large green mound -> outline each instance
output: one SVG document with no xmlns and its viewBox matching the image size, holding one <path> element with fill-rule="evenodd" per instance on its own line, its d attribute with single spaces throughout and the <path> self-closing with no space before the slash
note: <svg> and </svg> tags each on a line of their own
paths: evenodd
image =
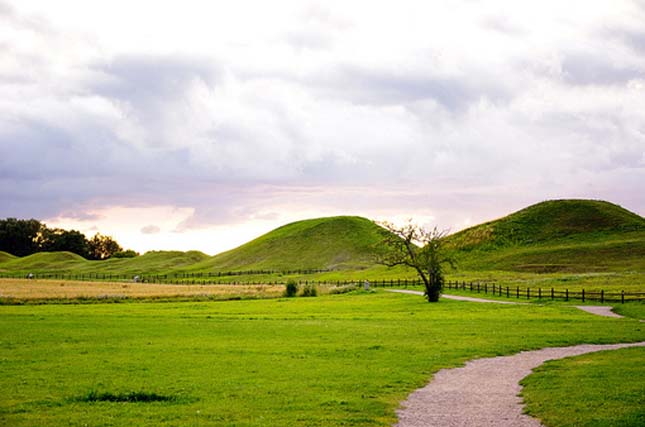
<svg viewBox="0 0 645 427">
<path fill-rule="evenodd" d="M 504 270 L 545 272 L 562 271 L 590 271 L 645 270 L 645 219 L 617 205 L 605 201 L 585 200 L 554 200 L 536 204 L 500 219 L 482 224 L 459 232 L 448 238 L 449 245 L 457 250 L 457 256 L 461 266 L 466 269 L 479 270 L 499 269 Z"/>
<path fill-rule="evenodd" d="M 518 245 L 526 245 L 557 240 L 588 237 L 632 231 L 645 231 L 645 219 L 617 205 L 605 201 L 585 200 L 553 200 L 536 204 L 500 219 L 469 228 L 450 236 L 449 241 L 451 245 L 461 250 L 480 249 L 494 249 Z"/>
<path fill-rule="evenodd" d="M 263 270 L 286 271 L 312 269 L 355 269 L 362 268 L 373 263 L 374 245 L 382 240 L 384 230 L 373 222 L 365 218 L 352 216 L 332 217 L 306 220 L 287 224 L 237 248 L 217 255 L 208 260 L 194 266 L 190 269 L 206 271 Z"/>
</svg>

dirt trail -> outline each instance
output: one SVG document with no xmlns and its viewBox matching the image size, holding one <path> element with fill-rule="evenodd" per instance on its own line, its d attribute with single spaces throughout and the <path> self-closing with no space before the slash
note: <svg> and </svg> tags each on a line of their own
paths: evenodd
<svg viewBox="0 0 645 427">
<path fill-rule="evenodd" d="M 574 306 L 581 310 L 585 311 L 589 313 L 607 317 L 620 318 L 624 317 L 612 311 L 612 307 L 608 306 Z"/>
<path fill-rule="evenodd" d="M 399 420 L 397 427 L 473 427 L 539 427 L 543 425 L 538 420 L 522 413 L 523 409 L 522 399 L 517 396 L 521 390 L 520 380 L 530 374 L 532 369 L 542 364 L 546 361 L 598 351 L 637 346 L 645 346 L 645 342 L 637 343 L 605 345 L 581 345 L 570 347 L 549 348 L 533 351 L 522 352 L 515 355 L 474 360 L 467 362 L 463 368 L 445 369 L 438 372 L 428 385 L 412 393 L 397 412 Z"/>
<path fill-rule="evenodd" d="M 515 355 L 481 359 L 470 361 L 462 368 L 445 369 L 436 373 L 428 385 L 412 393 L 397 412 L 399 420 L 396 427 L 490 427 L 542 427 L 540 421 L 524 414 L 522 400 L 518 395 L 521 390 L 519 382 L 535 368 L 546 361 L 598 351 L 637 346 L 645 346 L 645 342 L 604 345 L 581 345 L 569 347 L 548 348 L 534 351 L 521 352 Z M 599 306 L 576 306 L 576 308 L 598 315 L 612 317 L 623 317 L 611 311 L 611 307 Z M 515 302 L 491 300 L 443 294 L 442 298 L 484 303 L 515 304 L 524 304 Z M 420 295 L 424 292 L 409 290 L 388 290 L 392 292 Z"/>
<path fill-rule="evenodd" d="M 528 303 L 515 302 L 511 301 L 503 301 L 472 297 L 461 296 L 446 294 L 442 294 L 441 297 L 444 298 L 454 300 L 474 302 L 485 303 L 510 304 L 515 305 L 527 305 Z M 616 318 L 621 318 L 625 317 L 611 311 L 613 307 L 607 306 L 573 306 L 576 308 L 595 315 Z M 401 293 L 419 295 L 424 296 L 423 292 L 411 290 L 404 290 L 390 289 L 389 292 Z"/>
</svg>

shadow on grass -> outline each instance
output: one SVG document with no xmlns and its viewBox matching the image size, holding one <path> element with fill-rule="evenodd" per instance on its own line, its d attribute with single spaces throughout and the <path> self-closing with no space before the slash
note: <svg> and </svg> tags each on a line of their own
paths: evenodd
<svg viewBox="0 0 645 427">
<path fill-rule="evenodd" d="M 124 393 L 99 392 L 95 390 L 91 390 L 87 394 L 71 399 L 77 402 L 84 402 L 88 403 L 99 402 L 136 403 L 168 402 L 177 403 L 188 403 L 195 400 L 182 396 L 164 395 L 152 392 L 139 391 L 135 391 Z"/>
</svg>

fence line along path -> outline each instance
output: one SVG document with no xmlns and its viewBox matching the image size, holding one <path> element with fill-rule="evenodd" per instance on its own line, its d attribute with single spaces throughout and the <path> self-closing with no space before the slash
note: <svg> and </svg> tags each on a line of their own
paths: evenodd
<svg viewBox="0 0 645 427">
<path fill-rule="evenodd" d="M 569 347 L 546 348 L 539 350 L 522 352 L 514 355 L 473 360 L 466 363 L 465 367 L 439 370 L 428 385 L 412 393 L 397 412 L 399 420 L 397 427 L 500 427 L 542 427 L 539 421 L 523 413 L 522 399 L 518 396 L 521 390 L 520 381 L 545 361 L 580 355 L 592 352 L 638 346 L 645 346 L 645 342 L 623 344 L 603 345 L 581 345 Z"/>
</svg>

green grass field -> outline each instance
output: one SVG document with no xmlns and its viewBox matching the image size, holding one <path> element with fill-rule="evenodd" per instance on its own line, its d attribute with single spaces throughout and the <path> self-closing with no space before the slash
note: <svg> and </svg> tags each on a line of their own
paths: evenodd
<svg viewBox="0 0 645 427">
<path fill-rule="evenodd" d="M 557 306 L 498 306 L 447 301 L 431 304 L 416 296 L 375 292 L 309 298 L 197 303 L 139 303 L 76 305 L 0 306 L 0 390 L 0 424 L 13 426 L 202 425 L 267 426 L 387 426 L 395 422 L 395 410 L 408 393 L 425 383 L 437 369 L 458 365 L 472 358 L 509 354 L 524 350 L 583 343 L 607 343 L 645 340 L 645 326 L 635 320 L 594 317 L 572 308 Z"/>
<path fill-rule="evenodd" d="M 581 356 L 548 362 L 534 370 L 533 374 L 523 380 L 523 397 L 528 402 L 527 411 L 530 415 L 540 418 L 546 427 L 594 427 L 639 426 L 645 425 L 645 370 L 642 365 L 645 358 L 645 348 L 641 347 L 588 354 Z"/>
</svg>

